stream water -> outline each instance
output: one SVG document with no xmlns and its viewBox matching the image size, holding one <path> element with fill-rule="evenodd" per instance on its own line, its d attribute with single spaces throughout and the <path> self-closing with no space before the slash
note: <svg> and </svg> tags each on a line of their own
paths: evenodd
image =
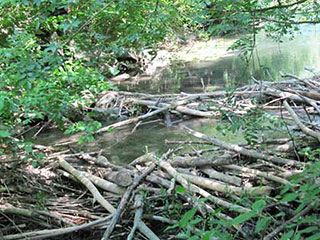
<svg viewBox="0 0 320 240">
<path fill-rule="evenodd" d="M 292 41 L 285 40 L 283 44 L 276 43 L 262 36 L 258 38 L 258 48 L 255 54 L 253 63 L 248 66 L 239 58 L 237 53 L 224 52 L 219 58 L 214 60 L 206 59 L 201 61 L 181 62 L 168 68 L 156 77 L 143 77 L 132 82 L 127 82 L 119 86 L 120 90 L 154 93 L 198 92 L 211 91 L 228 87 L 233 87 L 247 84 L 251 82 L 251 75 L 258 79 L 267 80 L 280 79 L 280 71 L 289 73 L 300 76 L 311 75 L 303 69 L 307 66 L 316 68 L 320 66 L 320 34 L 318 34 L 315 27 L 308 26 L 303 29 L 303 34 Z M 154 123 L 141 126 L 131 134 L 132 126 L 110 133 L 106 133 L 98 136 L 96 141 L 82 146 L 87 151 L 94 151 L 103 149 L 105 154 L 112 162 L 123 163 L 127 163 L 146 152 L 156 151 L 160 153 L 166 151 L 165 139 L 171 140 L 184 139 L 188 137 L 185 134 L 178 126 L 174 127 L 167 127 L 160 123 Z M 52 129 L 41 134 L 37 139 L 37 143 L 45 145 L 52 145 L 75 140 L 73 136 L 64 135 L 62 132 Z M 216 128 L 217 123 L 213 120 L 203 119 L 196 119 L 183 123 L 188 126 L 206 134 L 219 134 Z M 235 142 L 243 141 L 241 136 L 229 136 L 227 140 Z M 207 51 L 214 51 L 214 47 L 208 47 Z"/>
</svg>

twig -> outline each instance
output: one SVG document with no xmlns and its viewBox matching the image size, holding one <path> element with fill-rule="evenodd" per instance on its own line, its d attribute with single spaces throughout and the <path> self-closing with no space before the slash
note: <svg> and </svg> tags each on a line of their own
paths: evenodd
<svg viewBox="0 0 320 240">
<path fill-rule="evenodd" d="M 63 157 L 59 156 L 59 160 L 60 166 L 73 175 L 83 184 L 87 187 L 88 190 L 92 193 L 94 197 L 105 209 L 111 213 L 113 213 L 116 211 L 114 207 L 105 199 L 103 197 L 99 192 L 95 186 L 90 182 L 90 180 L 85 177 L 82 173 L 78 171 L 65 161 Z"/>
<path fill-rule="evenodd" d="M 44 230 L 31 232 L 27 232 L 19 234 L 17 234 L 2 236 L 1 237 L 2 240 L 26 239 L 47 239 L 51 237 L 55 237 L 58 236 L 77 231 L 85 229 L 97 225 L 106 221 L 111 217 L 109 216 L 104 218 L 103 218 L 92 222 L 77 226 L 56 229 Z"/>
<path fill-rule="evenodd" d="M 300 166 L 304 166 L 304 163 L 299 162 L 295 160 L 288 159 L 282 158 L 275 156 L 269 155 L 252 150 L 249 150 L 239 146 L 239 145 L 224 142 L 215 138 L 205 135 L 199 132 L 197 132 L 185 126 L 183 128 L 189 133 L 194 136 L 205 140 L 210 141 L 216 145 L 220 146 L 224 148 L 244 155 L 250 157 L 257 159 L 261 159 L 269 161 L 280 164 L 289 165 Z"/>
<path fill-rule="evenodd" d="M 292 218 L 282 224 L 275 229 L 264 238 L 264 240 L 269 240 L 274 239 L 275 236 L 281 231 L 285 228 L 292 222 L 308 213 L 314 206 L 315 202 L 313 202 L 303 210 Z"/>
<path fill-rule="evenodd" d="M 305 126 L 300 120 L 296 113 L 295 113 L 286 100 L 282 103 L 284 103 L 284 105 L 294 120 L 295 122 L 304 133 L 315 138 L 320 142 L 320 133 L 318 133 Z"/>
<path fill-rule="evenodd" d="M 127 203 L 130 197 L 133 190 L 137 187 L 141 180 L 154 170 L 154 168 L 157 166 L 154 164 L 152 164 L 139 176 L 135 179 L 130 187 L 128 187 L 121 200 L 115 213 L 114 214 L 112 219 L 110 223 L 101 240 L 106 240 L 110 237 L 117 222 Z"/>
</svg>

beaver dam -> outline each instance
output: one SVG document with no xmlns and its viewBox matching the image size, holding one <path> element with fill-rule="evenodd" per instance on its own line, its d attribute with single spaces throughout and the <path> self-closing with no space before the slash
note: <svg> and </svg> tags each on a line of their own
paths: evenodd
<svg viewBox="0 0 320 240">
<path fill-rule="evenodd" d="M 104 155 L 103 150 L 94 152 L 75 152 L 73 148 L 34 146 L 33 152 L 45 154 L 46 165 L 35 168 L 23 162 L 24 156 L 3 156 L 0 172 L 4 179 L 11 179 L 0 190 L 3 204 L 0 209 L 0 227 L 1 239 L 188 239 L 289 239 L 287 228 L 294 223 L 302 239 L 319 239 L 310 236 L 319 236 L 318 208 L 319 202 L 319 164 L 314 162 L 320 152 L 314 151 L 319 146 L 320 136 L 319 125 L 320 77 L 316 74 L 311 78 L 301 78 L 285 73 L 281 82 L 267 82 L 255 80 L 255 84 L 242 87 L 230 92 L 221 91 L 197 94 L 163 94 L 157 95 L 123 92 L 109 92 L 101 96 L 91 111 L 99 112 L 102 116 L 111 109 L 118 109 L 119 114 L 127 117 L 97 130 L 97 135 L 131 124 L 133 130 L 146 121 L 163 121 L 169 129 L 177 126 L 189 134 L 191 138 L 165 142 L 170 148 L 164 155 L 148 152 L 130 163 L 120 166 L 110 162 Z M 205 132 L 198 132 L 184 125 L 186 120 L 191 118 L 207 118 L 224 120 L 226 128 L 244 133 L 245 141 L 241 145 L 227 142 Z M 237 126 L 240 119 L 246 124 Z M 300 194 L 302 189 L 311 194 Z"/>
</svg>

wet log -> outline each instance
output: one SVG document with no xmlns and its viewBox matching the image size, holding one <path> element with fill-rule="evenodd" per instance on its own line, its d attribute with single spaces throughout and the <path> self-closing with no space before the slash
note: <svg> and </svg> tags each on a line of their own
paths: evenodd
<svg viewBox="0 0 320 240">
<path fill-rule="evenodd" d="M 134 103 L 137 104 L 149 106 L 154 107 L 158 107 L 165 108 L 177 111 L 177 112 L 188 115 L 200 117 L 214 117 L 216 114 L 213 112 L 207 112 L 189 108 L 184 106 L 177 105 L 174 103 L 159 103 L 155 101 L 141 100 L 135 100 Z"/>
</svg>

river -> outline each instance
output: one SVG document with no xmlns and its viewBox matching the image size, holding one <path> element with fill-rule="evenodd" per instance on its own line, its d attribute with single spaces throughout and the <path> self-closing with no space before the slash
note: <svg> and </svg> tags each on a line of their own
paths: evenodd
<svg viewBox="0 0 320 240">
<path fill-rule="evenodd" d="M 311 26 L 307 26 L 303 28 L 302 35 L 297 37 L 292 41 L 285 39 L 283 43 L 278 43 L 266 38 L 262 35 L 257 37 L 258 47 L 253 57 L 253 61 L 248 65 L 241 60 L 237 52 L 220 51 L 219 56 L 212 59 L 209 57 L 200 58 L 201 51 L 189 52 L 195 55 L 193 61 L 183 62 L 180 61 L 167 68 L 155 77 L 142 76 L 141 78 L 131 82 L 127 82 L 119 86 L 120 90 L 132 91 L 150 93 L 206 92 L 248 84 L 252 82 L 251 75 L 256 79 L 269 80 L 280 79 L 280 71 L 293 74 L 299 76 L 310 76 L 310 72 L 304 70 L 305 66 L 316 68 L 320 66 L 320 36 L 317 32 L 317 27 Z M 133 126 L 110 133 L 106 133 L 98 136 L 95 141 L 77 148 L 86 151 L 96 151 L 103 149 L 104 153 L 112 162 L 123 163 L 127 163 L 146 152 L 154 151 L 160 153 L 164 152 L 168 147 L 165 143 L 166 139 L 171 140 L 184 139 L 188 138 L 182 130 L 178 126 L 174 127 L 167 127 L 162 123 L 151 123 L 140 126 L 132 133 Z M 216 128 L 217 124 L 215 120 L 201 119 L 196 119 L 183 123 L 189 126 L 205 133 L 218 135 L 225 140 L 233 142 L 239 142 L 243 141 L 242 137 L 238 135 L 223 136 Z M 61 132 L 55 129 L 50 129 L 38 136 L 37 143 L 45 145 L 51 145 L 65 143 L 69 141 L 74 142 L 76 138 L 72 136 L 65 135 Z M 204 50 L 210 57 L 210 51 L 215 52 L 213 45 Z"/>
</svg>

